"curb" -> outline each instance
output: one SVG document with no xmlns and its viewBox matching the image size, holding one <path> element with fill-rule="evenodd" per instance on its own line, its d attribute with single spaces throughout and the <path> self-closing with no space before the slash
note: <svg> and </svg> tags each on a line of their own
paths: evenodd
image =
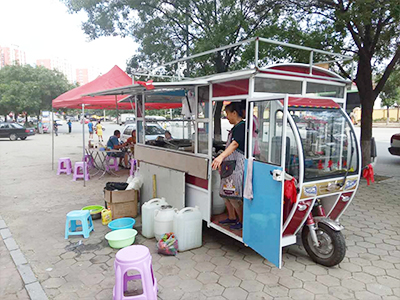
<svg viewBox="0 0 400 300">
<path fill-rule="evenodd" d="M 7 225 L 0 215 L 0 233 L 7 248 L 18 271 L 24 283 L 25 288 L 31 300 L 48 300 L 48 298 L 42 287 L 40 283 L 35 276 L 32 270 L 30 265 L 23 254 L 18 245 L 14 239 Z"/>
</svg>

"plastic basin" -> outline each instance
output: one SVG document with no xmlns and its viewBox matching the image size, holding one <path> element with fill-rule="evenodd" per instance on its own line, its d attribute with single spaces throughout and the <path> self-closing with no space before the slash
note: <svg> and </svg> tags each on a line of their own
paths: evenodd
<svg viewBox="0 0 400 300">
<path fill-rule="evenodd" d="M 105 239 L 108 240 L 109 246 L 112 248 L 118 249 L 126 247 L 132 245 L 134 242 L 136 234 L 137 236 L 137 231 L 134 229 L 120 229 L 122 230 L 118 230 L 112 231 L 107 234 L 106 233 Z"/>
<path fill-rule="evenodd" d="M 91 206 L 87 206 L 82 208 L 82 210 L 90 210 L 90 213 L 92 217 L 92 219 L 100 219 L 101 217 L 101 212 L 104 208 L 103 206 L 97 205 L 93 205 Z"/>
<path fill-rule="evenodd" d="M 131 218 L 122 218 L 114 220 L 108 224 L 108 227 L 112 230 L 131 229 L 132 229 L 135 223 L 135 219 Z"/>
</svg>

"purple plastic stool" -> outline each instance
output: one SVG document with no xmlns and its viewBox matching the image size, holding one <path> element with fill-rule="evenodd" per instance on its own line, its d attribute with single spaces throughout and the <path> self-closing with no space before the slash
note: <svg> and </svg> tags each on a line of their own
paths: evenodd
<svg viewBox="0 0 400 300">
<path fill-rule="evenodd" d="M 137 167 L 137 163 L 136 159 L 131 159 L 130 162 L 131 166 L 130 171 L 130 176 L 133 176 L 135 172 Z"/>
<path fill-rule="evenodd" d="M 84 157 L 84 161 L 88 164 L 89 169 L 92 168 L 94 168 L 94 161 L 92 156 L 91 155 L 87 155 L 87 153 Z"/>
<path fill-rule="evenodd" d="M 117 252 L 114 264 L 115 274 L 115 285 L 113 291 L 113 300 L 133 299 L 142 300 L 157 300 L 157 281 L 153 274 L 152 263 L 152 258 L 148 248 L 142 245 L 134 245 L 122 249 Z M 139 278 L 142 282 L 143 294 L 134 296 L 124 296 L 124 293 L 127 289 L 128 281 L 133 280 L 138 280 Z M 133 270 L 137 271 L 141 275 L 128 276 L 128 271 Z"/>
<path fill-rule="evenodd" d="M 114 157 L 109 155 L 107 155 L 106 160 L 106 171 L 111 171 L 109 170 L 114 169 L 116 172 L 119 171 L 118 162 L 118 157 Z M 111 164 L 111 160 L 113 161 Z"/>
<path fill-rule="evenodd" d="M 76 162 L 74 168 L 73 182 L 80 178 L 85 178 L 86 181 L 90 180 L 90 176 L 88 166 L 88 164 L 83 162 Z M 84 174 L 84 166 L 86 169 L 86 174 Z"/>
<path fill-rule="evenodd" d="M 60 175 L 61 173 L 65 173 L 68 175 L 70 175 L 72 172 L 72 164 L 70 158 L 64 157 L 66 158 L 59 158 L 58 164 L 58 168 L 57 175 Z"/>
</svg>

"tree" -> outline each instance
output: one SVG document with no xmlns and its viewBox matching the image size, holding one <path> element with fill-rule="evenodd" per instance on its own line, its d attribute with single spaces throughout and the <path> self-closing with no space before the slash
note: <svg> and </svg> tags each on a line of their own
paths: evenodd
<svg viewBox="0 0 400 300">
<path fill-rule="evenodd" d="M 73 14 L 83 10 L 87 13 L 88 19 L 82 27 L 86 34 L 92 39 L 102 36 L 116 35 L 133 37 L 140 45 L 139 51 L 129 62 L 128 73 L 150 68 L 155 65 L 181 58 L 192 53 L 197 53 L 238 42 L 254 36 L 259 32 L 269 28 L 267 37 L 271 36 L 278 30 L 276 26 L 279 16 L 280 5 L 275 4 L 279 1 L 267 0 L 262 2 L 255 0 L 244 1 L 240 0 L 147 0 L 115 1 L 103 0 L 96 1 L 62 0 Z M 199 58 L 186 65 L 186 75 L 198 76 L 228 71 L 233 64 L 238 61 L 242 51 L 240 47 L 235 47 L 211 54 L 207 57 Z M 220 138 L 220 117 L 222 102 L 218 102 L 215 117 L 215 138 Z M 175 73 L 173 67 L 167 66 L 164 71 Z M 193 69 L 193 64 L 201 66 Z"/>
<path fill-rule="evenodd" d="M 320 24 L 321 28 L 331 29 L 335 27 L 335 32 L 346 33 L 346 37 L 343 41 L 342 51 L 347 54 L 353 54 L 357 64 L 355 81 L 359 92 L 362 108 L 361 131 L 362 161 L 364 166 L 370 163 L 371 159 L 372 117 L 374 103 L 396 65 L 400 60 L 400 8 L 398 0 L 287 0 L 283 2 L 291 9 L 291 16 L 297 15 L 297 19 L 304 19 L 305 14 L 313 17 L 314 22 Z M 348 77 L 351 75 L 348 68 L 343 65 L 337 64 L 338 68 Z M 373 75 L 380 71 L 383 69 L 383 74 L 376 84 L 373 79 Z"/>
<path fill-rule="evenodd" d="M 381 94 L 380 95 L 381 101 L 382 99 L 381 105 L 387 107 L 387 118 L 386 122 L 388 125 L 389 121 L 389 110 L 393 105 L 397 104 L 397 107 L 400 103 L 400 69 L 396 69 L 390 76 L 382 90 Z"/>
<path fill-rule="evenodd" d="M 6 66 L 0 70 L 0 113 L 6 114 L 12 111 L 17 114 L 24 112 L 28 114 L 33 114 L 40 115 L 40 110 L 51 110 L 51 101 L 59 95 L 71 89 L 76 86 L 69 84 L 65 76 L 61 72 L 47 69 L 43 67 L 33 67 L 29 65 L 22 66 L 17 64 L 10 66 Z"/>
</svg>

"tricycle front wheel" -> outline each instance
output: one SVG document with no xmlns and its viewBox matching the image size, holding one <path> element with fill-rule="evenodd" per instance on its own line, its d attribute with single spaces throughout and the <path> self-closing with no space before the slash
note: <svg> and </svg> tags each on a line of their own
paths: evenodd
<svg viewBox="0 0 400 300">
<path fill-rule="evenodd" d="M 345 239 L 340 231 L 335 231 L 325 224 L 319 223 L 316 232 L 317 237 L 319 244 L 318 246 L 315 246 L 311 237 L 310 230 L 307 225 L 304 226 L 302 232 L 302 239 L 303 245 L 306 251 L 313 261 L 319 264 L 329 267 L 334 266 L 338 264 L 344 259 L 346 251 L 345 243 Z"/>
</svg>

